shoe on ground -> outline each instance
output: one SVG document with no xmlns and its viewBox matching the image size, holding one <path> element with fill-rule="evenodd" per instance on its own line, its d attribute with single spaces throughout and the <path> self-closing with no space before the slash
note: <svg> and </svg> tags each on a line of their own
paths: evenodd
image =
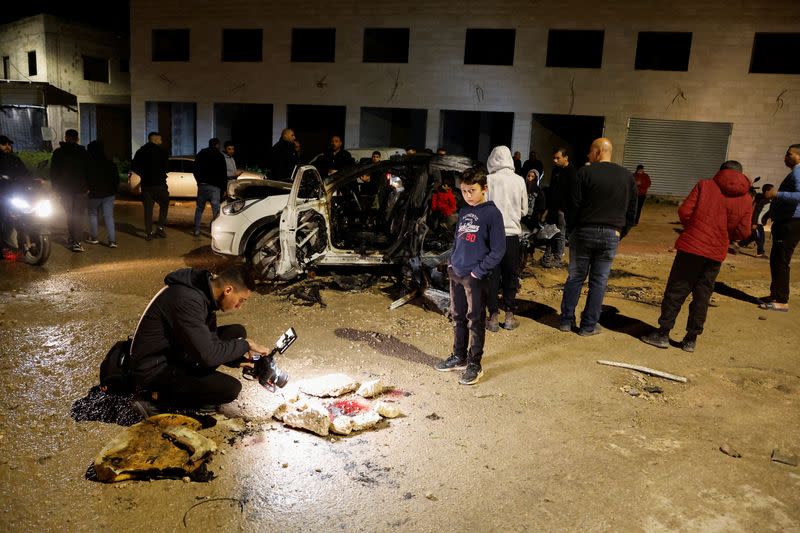
<svg viewBox="0 0 800 533">
<path fill-rule="evenodd" d="M 131 405 L 135 411 L 141 415 L 143 419 L 160 414 L 164 412 L 160 407 L 153 402 L 148 400 L 142 399 L 132 401 Z"/>
<path fill-rule="evenodd" d="M 696 346 L 696 337 L 691 337 L 687 335 L 681 342 L 680 346 L 683 351 L 691 353 L 695 352 Z"/>
<path fill-rule="evenodd" d="M 147 241 L 151 241 L 154 237 L 154 233 L 152 232 L 146 234 L 145 239 Z"/>
<path fill-rule="evenodd" d="M 486 323 L 486 329 L 491 332 L 499 332 L 499 312 L 494 312 L 496 313 L 492 313 Z"/>
<path fill-rule="evenodd" d="M 193 234 L 194 237 L 199 237 L 200 235 L 200 231 L 199 229 L 195 229 L 192 234 Z"/>
<path fill-rule="evenodd" d="M 640 338 L 643 342 L 662 349 L 667 349 L 669 346 L 669 338 L 668 334 L 663 334 L 656 330 L 648 334 L 641 337 Z"/>
<path fill-rule="evenodd" d="M 516 329 L 519 325 L 519 321 L 515 318 L 512 312 L 508 311 L 505 314 L 505 319 L 502 325 L 503 328 L 507 330 L 512 330 Z"/>
<path fill-rule="evenodd" d="M 466 357 L 462 358 L 452 354 L 445 360 L 440 362 L 435 365 L 435 369 L 439 371 L 450 371 L 466 369 L 467 368 Z"/>
<path fill-rule="evenodd" d="M 159 226 L 156 232 L 156 235 L 161 238 L 166 238 L 167 236 L 165 230 L 166 229 L 162 226 Z"/>
<path fill-rule="evenodd" d="M 72 252 L 84 252 L 85 250 L 81 244 L 80 242 L 74 242 L 71 247 Z"/>
<path fill-rule="evenodd" d="M 479 381 L 483 374 L 482 367 L 478 364 L 469 364 L 459 380 L 459 383 L 463 385 L 473 385 Z"/>
<path fill-rule="evenodd" d="M 113 241 L 109 240 L 108 242 L 108 246 L 111 248 L 117 248 L 118 246 L 118 245 L 117 241 Z"/>
<path fill-rule="evenodd" d="M 561 322 L 558 327 L 559 331 L 564 332 L 571 332 L 576 328 L 576 324 L 573 322 Z"/>
<path fill-rule="evenodd" d="M 581 327 L 578 332 L 579 335 L 584 337 L 593 336 L 602 333 L 602 328 L 598 323 L 591 330 L 585 329 Z"/>
<path fill-rule="evenodd" d="M 85 241 L 89 244 L 90 244 L 94 245 L 99 244 L 99 239 L 98 241 L 97 237 L 91 236 Z"/>
</svg>

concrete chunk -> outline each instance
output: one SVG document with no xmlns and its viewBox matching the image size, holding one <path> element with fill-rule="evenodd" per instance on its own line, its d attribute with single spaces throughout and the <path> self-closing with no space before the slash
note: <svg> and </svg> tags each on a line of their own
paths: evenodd
<svg viewBox="0 0 800 533">
<path fill-rule="evenodd" d="M 282 420 L 285 425 L 297 428 L 305 429 L 321 436 L 326 436 L 329 434 L 330 422 L 329 414 L 327 408 L 319 402 L 310 400 L 306 401 L 300 401 L 291 405 L 287 412 L 283 415 Z"/>
<path fill-rule="evenodd" d="M 299 389 L 303 392 L 309 395 L 319 397 L 337 397 L 355 391 L 359 386 L 359 382 L 350 377 L 343 374 L 330 374 L 302 381 L 298 385 Z"/>
<path fill-rule="evenodd" d="M 362 382 L 356 393 L 356 394 L 365 398 L 372 398 L 381 394 L 392 388 L 391 386 L 386 384 L 380 379 L 379 379 Z"/>
<path fill-rule="evenodd" d="M 397 405 L 385 402 L 379 401 L 374 404 L 373 409 L 384 418 L 395 418 L 401 415 L 402 413 L 400 409 Z"/>
</svg>

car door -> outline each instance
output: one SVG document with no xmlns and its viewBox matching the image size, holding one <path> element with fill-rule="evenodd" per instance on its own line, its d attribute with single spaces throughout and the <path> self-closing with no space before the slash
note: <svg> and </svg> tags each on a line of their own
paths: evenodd
<svg viewBox="0 0 800 533">
<path fill-rule="evenodd" d="M 276 276 L 285 279 L 290 279 L 306 269 L 308 265 L 324 256 L 328 246 L 328 237 L 327 202 L 324 184 L 316 168 L 310 165 L 296 167 L 293 179 L 293 184 L 287 205 L 281 213 L 280 226 L 280 256 L 276 269 Z"/>
</svg>

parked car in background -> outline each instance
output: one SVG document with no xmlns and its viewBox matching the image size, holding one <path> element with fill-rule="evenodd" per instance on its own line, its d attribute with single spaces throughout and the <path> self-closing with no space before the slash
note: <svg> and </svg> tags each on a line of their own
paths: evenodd
<svg viewBox="0 0 800 533">
<path fill-rule="evenodd" d="M 444 230 L 432 220 L 430 209 L 432 195 L 444 179 L 456 185 L 462 172 L 473 165 L 473 161 L 465 157 L 422 154 L 376 163 L 361 163 L 323 179 L 313 165 L 296 166 L 291 184 L 266 180 L 239 180 L 229 185 L 229 198 L 223 203 L 220 215 L 211 223 L 212 248 L 216 253 L 246 258 L 261 279 L 291 279 L 316 266 L 377 266 L 386 264 L 436 267 L 448 256 L 453 238 L 452 229 Z M 365 175 L 373 185 L 364 188 Z"/>
<path fill-rule="evenodd" d="M 172 156 L 168 159 L 167 168 L 167 184 L 170 197 L 176 198 L 197 197 L 197 183 L 193 174 L 194 166 L 194 156 Z M 136 195 L 141 194 L 141 179 L 139 175 L 134 172 L 129 172 L 128 179 L 128 186 L 129 192 Z M 239 179 L 264 179 L 264 175 L 248 171 L 244 171 L 239 177 Z"/>
<path fill-rule="evenodd" d="M 357 147 L 346 149 L 354 159 L 356 163 L 362 163 L 370 162 L 373 151 L 379 151 L 381 154 L 381 160 L 383 161 L 404 156 L 406 152 L 404 148 L 394 147 L 376 147 L 368 148 Z M 324 155 L 321 153 L 313 157 L 308 164 L 315 165 L 316 161 Z"/>
</svg>

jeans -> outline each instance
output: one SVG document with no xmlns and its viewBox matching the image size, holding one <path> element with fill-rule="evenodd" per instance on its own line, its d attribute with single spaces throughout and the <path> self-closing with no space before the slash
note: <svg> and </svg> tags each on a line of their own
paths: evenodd
<svg viewBox="0 0 800 533">
<path fill-rule="evenodd" d="M 451 302 L 450 311 L 454 324 L 454 341 L 453 354 L 461 359 L 466 358 L 468 364 L 480 364 L 483 353 L 485 334 L 485 294 L 488 287 L 489 280 L 485 278 L 480 280 L 473 277 L 469 274 L 463 277 L 457 276 L 451 267 L 448 272 L 450 280 L 450 292 Z"/>
<path fill-rule="evenodd" d="M 591 226 L 577 227 L 570 236 L 570 254 L 567 280 L 564 286 L 561 307 L 561 322 L 567 324 L 575 324 L 575 312 L 584 280 L 589 276 L 589 290 L 586 303 L 581 316 L 580 330 L 593 331 L 600 318 L 603 300 L 613 260 L 620 240 L 619 231 L 611 227 Z"/>
<path fill-rule="evenodd" d="M 646 199 L 646 195 L 642 195 L 637 197 L 637 207 L 635 219 L 635 225 L 638 225 L 640 218 L 642 209 Z"/>
<path fill-rule="evenodd" d="M 520 238 L 516 235 L 506 235 L 506 252 L 500 264 L 490 273 L 488 294 L 486 300 L 490 314 L 495 313 L 501 308 L 506 311 L 515 311 L 516 294 L 520 286 L 519 278 L 520 264 Z M 502 301 L 498 304 L 498 292 L 502 286 Z"/>
<path fill-rule="evenodd" d="M 102 209 L 103 218 L 109 241 L 116 241 L 115 234 L 114 209 L 115 196 L 111 195 L 103 198 L 88 198 L 88 209 L 90 232 L 90 236 L 96 239 L 98 235 L 98 211 Z"/>
<path fill-rule="evenodd" d="M 795 249 L 800 239 L 800 219 L 789 219 L 791 220 L 772 223 L 772 247 L 770 257 L 770 267 L 771 277 L 770 296 L 778 303 L 788 303 L 789 297 L 790 273 L 790 262 Z"/>
<path fill-rule="evenodd" d="M 744 247 L 748 245 L 752 242 L 756 243 L 757 250 L 757 254 L 761 255 L 765 253 L 765 235 L 764 226 L 761 224 L 757 224 L 755 229 L 753 229 L 749 237 L 738 242 L 739 246 Z"/>
<path fill-rule="evenodd" d="M 692 293 L 692 300 L 690 304 L 686 330 L 687 334 L 696 336 L 702 333 L 707 314 L 710 299 L 713 292 L 715 281 L 720 270 L 721 262 L 712 260 L 704 257 L 689 253 L 678 251 L 674 260 L 663 296 L 659 321 L 660 328 L 670 330 L 674 327 L 677 315 L 688 295 Z"/>
<path fill-rule="evenodd" d="M 154 186 L 142 186 L 142 196 L 144 207 L 144 216 L 145 232 L 149 234 L 152 233 L 152 221 L 154 204 L 157 203 L 159 207 L 158 227 L 162 227 L 166 225 L 169 203 L 169 192 L 166 184 Z"/>
<path fill-rule="evenodd" d="M 84 224 L 87 208 L 87 193 L 76 193 L 66 192 L 61 195 L 61 202 L 67 218 L 67 224 L 70 243 L 79 243 L 83 237 Z"/>
<path fill-rule="evenodd" d="M 241 390 L 242 384 L 237 378 L 218 371 L 214 368 L 194 368 L 170 363 L 165 370 L 141 388 L 148 391 L 158 393 L 158 401 L 176 406 L 191 407 L 229 403 L 237 398 Z M 243 325 L 236 324 L 226 326 L 222 326 L 217 329 L 217 336 L 221 341 L 239 338 L 246 338 L 246 331 Z M 234 366 L 232 361 L 228 366 Z"/>
<path fill-rule="evenodd" d="M 202 216 L 207 202 L 211 204 L 212 212 L 212 220 L 219 216 L 221 191 L 218 187 L 209 184 L 199 183 L 198 188 L 194 221 L 194 227 L 195 231 L 199 231 L 201 223 Z"/>
</svg>

